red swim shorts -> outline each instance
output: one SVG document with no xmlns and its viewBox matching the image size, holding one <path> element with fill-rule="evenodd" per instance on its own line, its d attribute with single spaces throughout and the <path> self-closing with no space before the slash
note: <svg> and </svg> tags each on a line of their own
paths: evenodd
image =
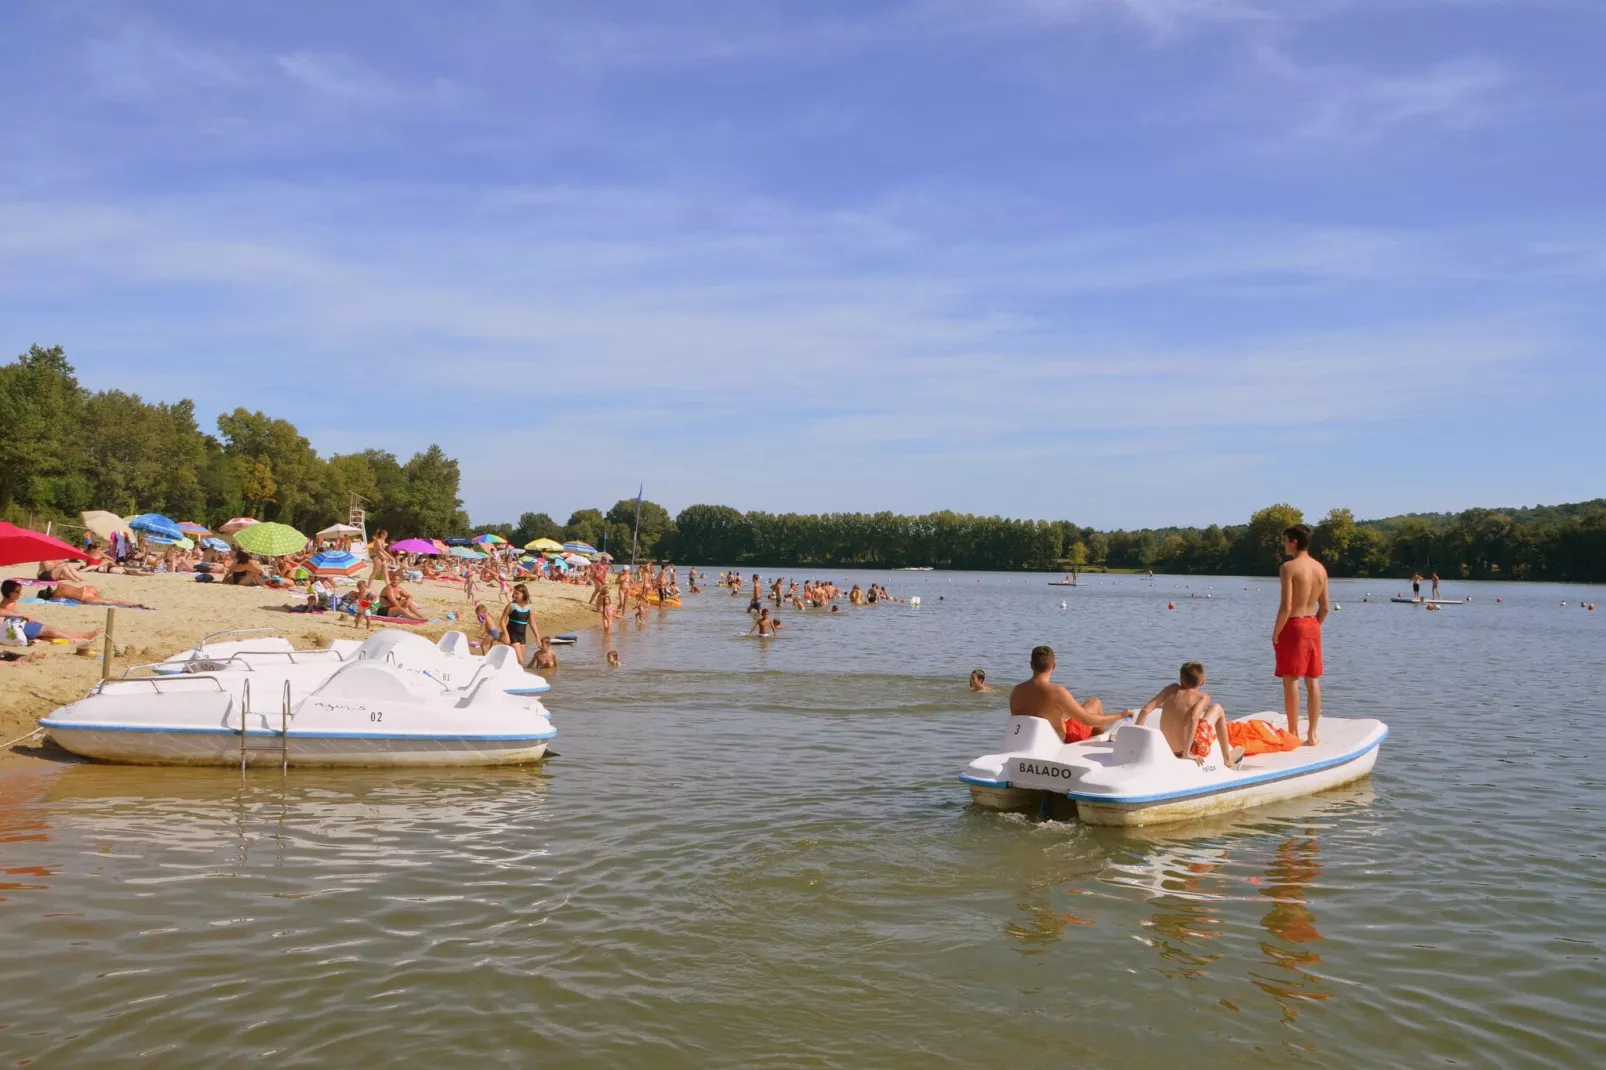
<svg viewBox="0 0 1606 1070">
<path fill-rule="evenodd" d="M 1092 728 L 1070 717 L 1066 717 L 1064 721 L 1065 731 L 1065 743 L 1072 744 L 1086 741 L 1092 737 Z"/>
<path fill-rule="evenodd" d="M 1320 623 L 1313 617 L 1290 618 L 1286 623 L 1275 646 L 1276 664 L 1275 675 L 1279 677 L 1296 677 L 1317 678 L 1323 674 L 1321 631 Z"/>
</svg>

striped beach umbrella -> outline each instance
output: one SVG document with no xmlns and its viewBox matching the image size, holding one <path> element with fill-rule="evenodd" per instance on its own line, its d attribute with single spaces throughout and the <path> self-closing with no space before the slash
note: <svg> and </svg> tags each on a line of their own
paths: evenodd
<svg viewBox="0 0 1606 1070">
<path fill-rule="evenodd" d="M 181 522 L 176 525 L 180 531 L 189 536 L 203 536 L 211 534 L 210 529 L 200 524 L 193 522 Z"/>
<path fill-rule="evenodd" d="M 573 542 L 567 542 L 562 545 L 562 549 L 571 553 L 590 555 L 594 555 L 599 551 L 593 546 L 584 542 L 575 541 Z"/>
<path fill-rule="evenodd" d="M 217 529 L 218 534 L 231 535 L 245 528 L 260 523 L 256 519 L 247 517 L 236 517 L 227 521 Z"/>
<path fill-rule="evenodd" d="M 475 560 L 484 560 L 488 555 L 468 547 L 451 547 L 448 551 L 451 557 L 460 559 Z"/>
<path fill-rule="evenodd" d="M 501 545 L 506 543 L 505 539 L 492 533 L 485 533 L 474 537 L 471 541 L 474 543 L 484 545 Z"/>
<path fill-rule="evenodd" d="M 292 527 L 277 523 L 255 523 L 236 532 L 234 537 L 237 545 L 248 552 L 270 556 L 282 556 L 295 553 L 305 548 L 308 537 Z"/>
<path fill-rule="evenodd" d="M 305 567 L 315 576 L 350 576 L 360 571 L 368 566 L 368 562 L 347 551 L 337 551 L 321 552 L 311 557 Z"/>
</svg>

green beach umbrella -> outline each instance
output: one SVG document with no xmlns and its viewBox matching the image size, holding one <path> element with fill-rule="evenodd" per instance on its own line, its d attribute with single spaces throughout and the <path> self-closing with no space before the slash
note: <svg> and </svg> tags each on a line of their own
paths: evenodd
<svg viewBox="0 0 1606 1070">
<path fill-rule="evenodd" d="M 297 552 L 305 548 L 307 537 L 289 525 L 275 523 L 258 523 L 241 529 L 233 535 L 237 545 L 248 552 L 268 556 L 281 556 Z"/>
</svg>

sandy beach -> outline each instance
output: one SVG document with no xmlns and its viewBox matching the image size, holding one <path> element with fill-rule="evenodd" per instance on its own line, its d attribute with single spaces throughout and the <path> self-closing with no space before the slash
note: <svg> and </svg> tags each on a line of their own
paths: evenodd
<svg viewBox="0 0 1606 1070">
<path fill-rule="evenodd" d="M 196 583 L 192 575 L 106 576 L 95 574 L 86 579 L 106 597 L 152 605 L 154 610 L 116 609 L 113 639 L 119 653 L 113 660 L 114 675 L 131 666 L 154 662 L 191 647 L 208 634 L 229 629 L 276 627 L 300 649 L 320 648 L 333 638 L 362 635 L 348 615 L 290 613 L 296 603 L 285 591 Z M 97 639 L 83 655 L 72 646 L 37 642 L 26 651 L 45 654 L 37 662 L 9 662 L 0 666 L 0 744 L 36 729 L 39 718 L 80 697 L 101 677 L 103 643 Z M 590 588 L 550 582 L 529 583 L 535 620 L 544 635 L 592 627 L 600 619 L 588 606 Z M 410 629 L 434 639 L 453 627 L 475 634 L 472 606 L 464 601 L 460 586 L 427 580 L 406 585 L 433 620 Z M 68 632 L 85 633 L 105 626 L 106 607 L 27 603 L 21 608 L 35 619 Z M 21 747 L 0 751 L 0 762 L 26 761 L 39 736 Z M 38 573 L 35 567 L 20 565 L 0 570 L 0 578 L 30 578 Z M 480 588 L 478 596 L 494 614 L 501 611 L 500 595 Z M 446 613 L 455 612 L 460 620 L 448 620 Z M 10 653 L 25 653 L 21 648 L 7 648 Z"/>
</svg>

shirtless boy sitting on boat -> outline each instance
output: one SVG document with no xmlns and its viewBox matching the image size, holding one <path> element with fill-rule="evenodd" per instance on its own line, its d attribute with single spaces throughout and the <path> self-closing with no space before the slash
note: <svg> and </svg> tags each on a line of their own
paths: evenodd
<svg viewBox="0 0 1606 1070">
<path fill-rule="evenodd" d="M 1220 704 L 1212 702 L 1209 694 L 1198 689 L 1205 683 L 1205 669 L 1199 662 L 1187 662 L 1180 667 L 1179 683 L 1166 686 L 1137 713 L 1136 725 L 1142 726 L 1156 709 L 1160 710 L 1160 729 L 1175 756 L 1181 759 L 1189 758 L 1202 765 L 1218 740 L 1226 768 L 1235 769 L 1245 754 L 1241 748 L 1229 748 L 1225 714 Z"/>
<path fill-rule="evenodd" d="M 1052 682 L 1051 677 L 1056 665 L 1054 650 L 1046 645 L 1032 649 L 1030 661 L 1033 677 L 1013 688 L 1010 699 L 1010 715 L 1036 716 L 1047 720 L 1066 743 L 1082 742 L 1122 720 L 1124 715 L 1106 715 L 1100 698 L 1091 697 L 1084 703 L 1078 702 L 1068 689 Z"/>
</svg>

